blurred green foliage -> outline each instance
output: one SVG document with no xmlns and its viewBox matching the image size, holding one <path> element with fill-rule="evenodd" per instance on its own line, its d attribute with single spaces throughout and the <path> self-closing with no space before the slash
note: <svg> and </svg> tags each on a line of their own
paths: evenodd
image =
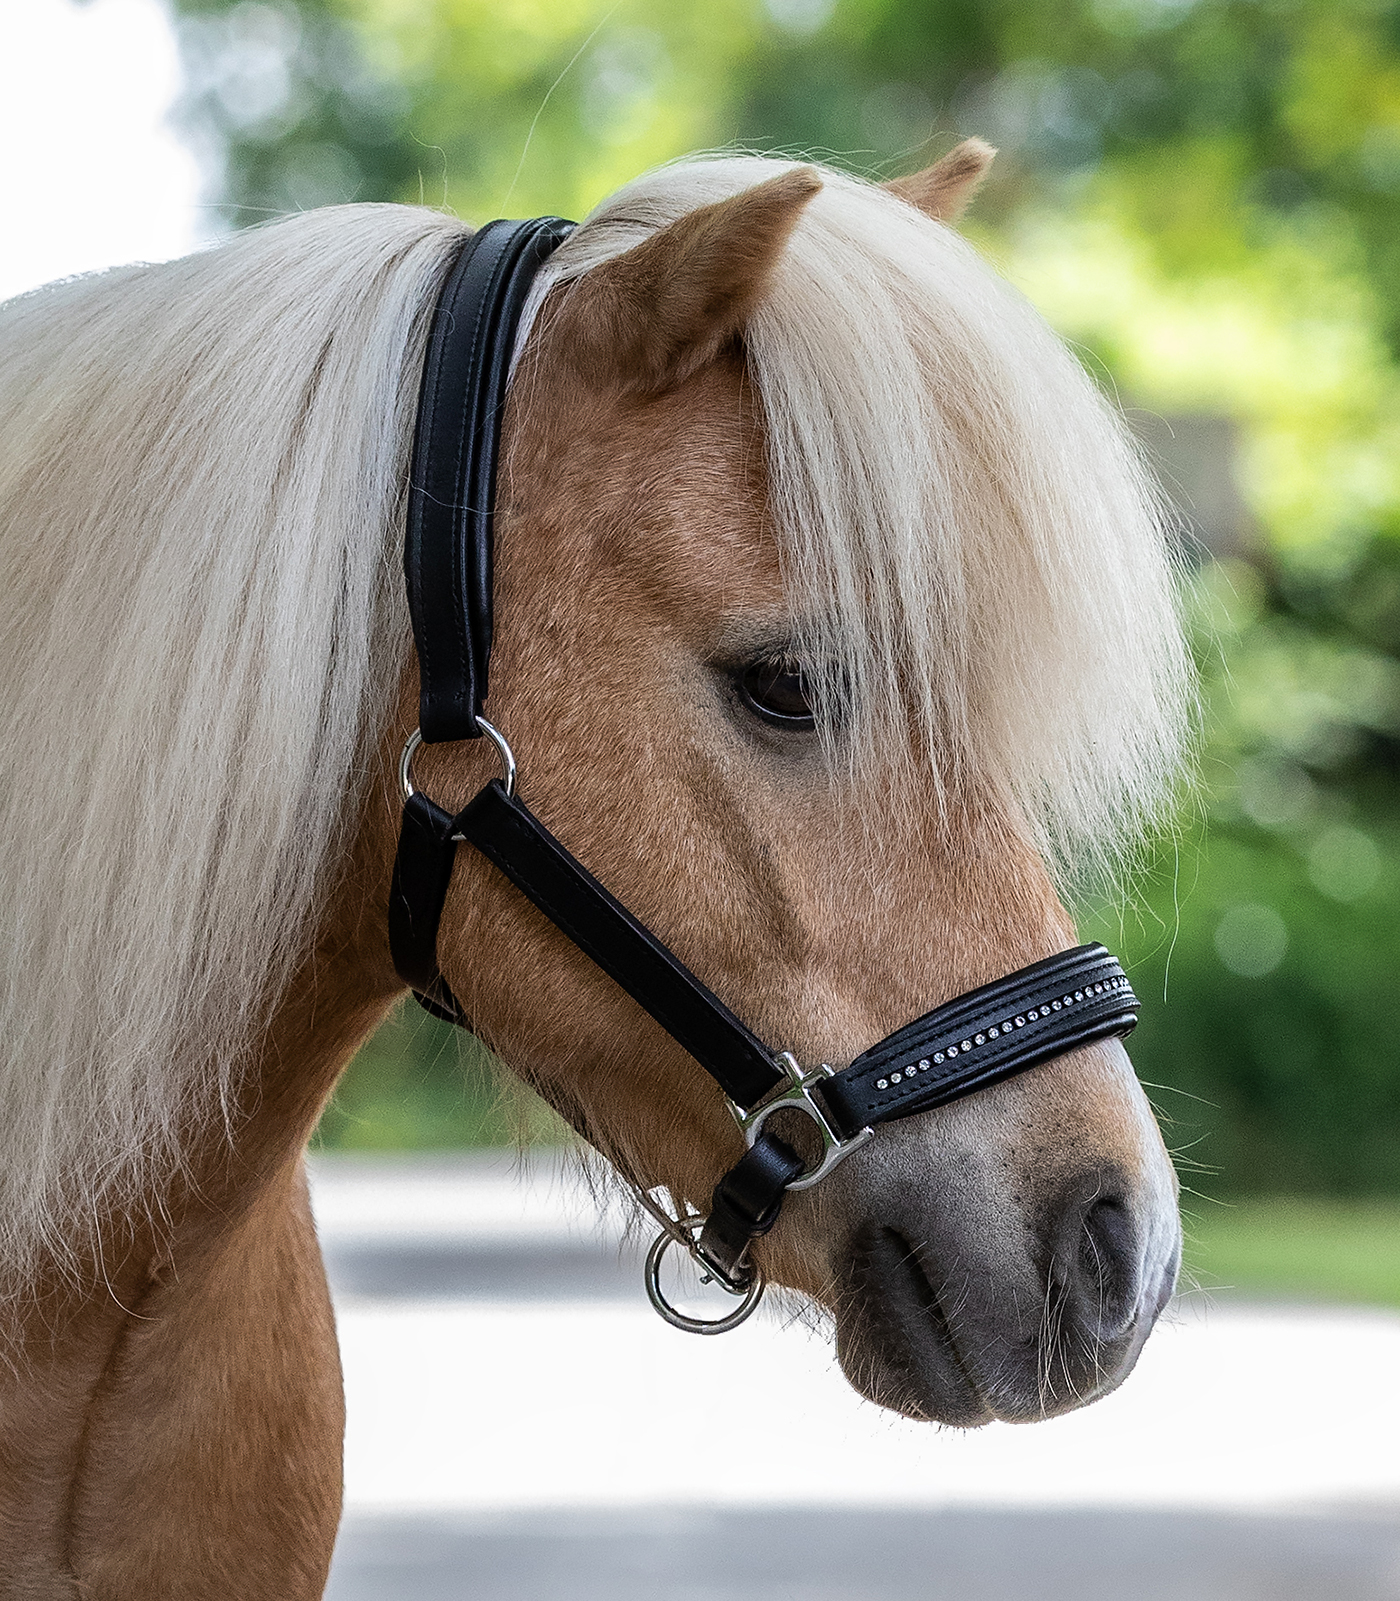
<svg viewBox="0 0 1400 1601">
<path fill-rule="evenodd" d="M 1186 1237 L 1183 1288 L 1210 1299 L 1239 1294 L 1291 1300 L 1343 1301 L 1400 1307 L 1400 1204 L 1391 1198 L 1361 1202 L 1273 1195 L 1226 1206 L 1186 1207 L 1184 1220 Z"/>
<path fill-rule="evenodd" d="M 1208 1195 L 1235 1191 L 1358 1194 L 1400 1190 L 1400 1041 L 1397 1037 L 1397 961 L 1400 955 L 1400 812 L 1396 807 L 1398 664 L 1368 643 L 1347 600 L 1383 592 L 1394 557 L 1379 543 L 1347 583 L 1332 583 L 1304 616 L 1244 562 L 1213 563 L 1199 574 L 1195 593 L 1208 717 L 1201 806 L 1137 877 L 1128 908 L 1099 909 L 1091 930 L 1124 954 L 1146 1007 L 1130 1048 L 1181 1162 L 1184 1184 Z"/>
<path fill-rule="evenodd" d="M 1400 5 L 1379 0 L 711 0 L 176 0 L 189 76 L 187 126 L 217 162 L 232 222 L 349 198 L 423 200 L 471 218 L 550 211 L 576 216 L 639 169 L 699 147 L 735 146 L 811 154 L 875 175 L 917 167 L 969 132 L 997 143 L 1003 154 L 968 230 L 1144 421 L 1168 483 L 1222 559 L 1199 566 L 1193 605 L 1207 700 L 1202 783 L 1176 837 L 1159 847 L 1133 886 L 1129 912 L 1092 914 L 1089 925 L 1126 951 L 1149 1007 L 1133 1053 L 1202 1189 L 1370 1192 L 1400 1189 L 1400 1069 L 1395 978 L 1400 962 Z M 472 1057 L 464 1090 L 436 1035 L 397 1024 L 359 1059 L 322 1133 L 340 1143 L 435 1143 L 486 1137 L 490 1094 Z M 1215 529 L 1162 446 L 1163 420 L 1216 419 L 1232 442 L 1236 525 Z"/>
<path fill-rule="evenodd" d="M 404 1150 L 567 1142 L 573 1136 L 545 1104 L 510 1077 L 480 1042 L 468 1033 L 434 1019 L 413 1002 L 403 1003 L 360 1051 L 321 1120 L 314 1143 L 320 1147 L 353 1150 Z"/>
</svg>

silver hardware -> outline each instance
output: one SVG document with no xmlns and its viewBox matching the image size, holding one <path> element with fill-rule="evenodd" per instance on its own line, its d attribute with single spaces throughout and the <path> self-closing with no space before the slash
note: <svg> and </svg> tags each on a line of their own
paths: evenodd
<svg viewBox="0 0 1400 1601">
<path fill-rule="evenodd" d="M 736 1328 L 753 1313 L 762 1298 L 766 1285 L 762 1271 L 755 1265 L 750 1265 L 750 1279 L 740 1287 L 732 1284 L 724 1273 L 700 1252 L 697 1239 L 707 1220 L 700 1215 L 688 1215 L 678 1220 L 670 1218 L 644 1193 L 639 1193 L 638 1199 L 663 1226 L 646 1255 L 644 1280 L 649 1301 L 664 1320 L 682 1331 L 702 1335 L 718 1335 Z M 731 1296 L 742 1297 L 739 1305 L 727 1315 L 711 1320 L 693 1317 L 680 1311 L 667 1300 L 660 1284 L 660 1267 L 666 1252 L 673 1244 L 682 1247 L 702 1270 L 701 1282 L 716 1284 Z"/>
<path fill-rule="evenodd" d="M 405 802 L 411 800 L 416 791 L 411 779 L 411 767 L 413 755 L 423 742 L 420 729 L 415 728 L 404 745 L 399 761 L 399 776 Z"/>
<path fill-rule="evenodd" d="M 517 767 L 511 747 L 502 734 L 484 718 L 478 715 L 477 720 L 478 727 L 485 733 L 495 746 L 502 760 L 504 771 L 503 786 L 507 795 L 513 797 L 515 792 Z"/>
<path fill-rule="evenodd" d="M 477 724 L 495 747 L 501 758 L 504 771 L 503 786 L 507 795 L 514 797 L 516 784 L 517 766 L 511 747 L 499 730 L 482 717 L 477 717 Z M 405 802 L 411 800 L 416 791 L 412 779 L 412 763 L 414 755 L 423 742 L 420 729 L 415 728 L 406 741 L 399 760 L 399 778 Z"/>
<path fill-rule="evenodd" d="M 701 1273 L 701 1282 L 719 1281 L 732 1295 L 741 1293 L 750 1280 L 736 1282 L 723 1267 L 710 1259 L 692 1236 L 708 1220 L 702 1214 L 690 1213 L 679 1219 L 672 1218 L 647 1191 L 638 1189 L 635 1193 L 636 1199 L 661 1227 L 674 1243 L 686 1250 Z"/>
<path fill-rule="evenodd" d="M 749 1148 L 754 1145 L 767 1119 L 776 1112 L 784 1109 L 799 1112 L 815 1124 L 822 1143 L 822 1153 L 816 1165 L 785 1187 L 794 1191 L 810 1188 L 826 1176 L 842 1161 L 870 1139 L 875 1131 L 868 1125 L 844 1140 L 832 1126 L 810 1092 L 813 1086 L 835 1075 L 834 1069 L 825 1063 L 806 1074 L 791 1052 L 782 1052 L 775 1058 L 789 1077 L 789 1088 L 775 1092 L 752 1111 L 746 1113 L 732 1101 L 727 1102 Z"/>
</svg>

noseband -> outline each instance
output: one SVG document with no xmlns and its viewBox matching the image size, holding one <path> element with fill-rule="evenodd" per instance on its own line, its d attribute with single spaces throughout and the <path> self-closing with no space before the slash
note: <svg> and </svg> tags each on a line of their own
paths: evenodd
<svg viewBox="0 0 1400 1601">
<path fill-rule="evenodd" d="M 773 1052 L 573 857 L 517 796 L 515 759 L 504 736 L 481 716 L 486 697 L 492 624 L 492 523 L 500 427 L 519 320 L 536 272 L 573 228 L 559 218 L 492 222 L 469 239 L 448 275 L 434 314 L 421 388 L 412 460 L 405 554 L 408 596 L 420 673 L 420 724 L 403 749 L 400 772 L 405 802 L 391 893 L 388 930 L 395 969 L 428 1012 L 462 1026 L 471 1026 L 437 965 L 437 932 L 459 842 L 477 848 L 540 911 L 665 1029 L 718 1083 L 743 1136 L 746 1152 L 714 1189 L 709 1214 L 673 1217 L 640 1185 L 639 1199 L 662 1227 L 647 1257 L 646 1284 L 653 1305 L 675 1326 L 698 1333 L 722 1333 L 747 1317 L 763 1294 L 764 1280 L 748 1248 L 776 1222 L 786 1192 L 812 1187 L 870 1138 L 879 1125 L 952 1102 L 1080 1046 L 1132 1031 L 1138 1001 L 1117 961 L 1101 945 L 1080 945 L 951 1000 L 880 1041 L 839 1072 L 824 1064 L 805 1070 L 789 1052 Z M 496 746 L 505 767 L 454 817 L 413 787 L 411 762 L 417 746 L 484 736 Z M 675 1244 L 739 1303 L 729 1315 L 711 1322 L 688 1317 L 667 1302 L 660 1285 L 661 1258 Z M 809 1165 L 767 1124 L 779 1112 L 806 1118 L 819 1142 L 820 1156 Z"/>
</svg>

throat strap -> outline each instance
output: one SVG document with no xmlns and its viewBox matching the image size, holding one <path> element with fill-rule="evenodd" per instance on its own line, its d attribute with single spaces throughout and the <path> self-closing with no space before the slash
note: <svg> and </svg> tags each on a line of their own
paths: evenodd
<svg viewBox="0 0 1400 1601">
<path fill-rule="evenodd" d="M 444 1021 L 471 1028 L 468 1019 L 439 969 L 436 940 L 454 865 L 457 845 L 452 816 L 416 790 L 405 802 L 391 886 L 388 924 L 391 956 L 398 976 L 409 985 L 423 1008 Z"/>
</svg>

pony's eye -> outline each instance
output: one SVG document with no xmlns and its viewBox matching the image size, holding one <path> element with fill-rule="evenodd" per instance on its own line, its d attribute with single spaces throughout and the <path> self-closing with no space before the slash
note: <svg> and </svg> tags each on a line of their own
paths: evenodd
<svg viewBox="0 0 1400 1601">
<path fill-rule="evenodd" d="M 810 688 L 800 665 L 790 659 L 760 659 L 748 665 L 739 677 L 739 688 L 745 703 L 764 721 L 773 726 L 793 731 L 809 731 L 815 728 L 814 708 Z"/>
</svg>

